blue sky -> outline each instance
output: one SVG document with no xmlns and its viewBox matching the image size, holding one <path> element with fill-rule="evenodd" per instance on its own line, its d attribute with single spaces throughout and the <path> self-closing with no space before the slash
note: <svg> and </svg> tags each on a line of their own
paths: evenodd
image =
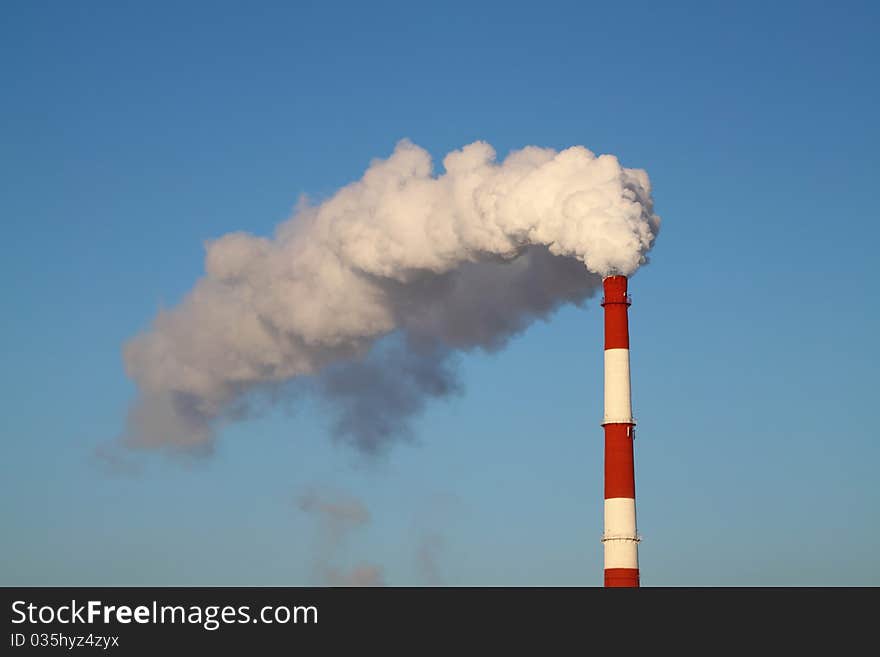
<svg viewBox="0 0 880 657">
<path fill-rule="evenodd" d="M 184 462 L 158 455 L 142 455 L 140 475 L 108 474 L 94 459 L 94 447 L 118 434 L 134 391 L 122 368 L 121 345 L 148 324 L 159 306 L 175 304 L 203 271 L 203 242 L 235 229 L 268 235 L 303 193 L 325 198 L 407 137 L 440 158 L 478 138 L 504 153 L 529 144 L 562 148 L 579 143 L 649 171 L 663 228 L 649 264 L 632 279 L 633 401 L 639 424 L 636 471 L 643 585 L 880 585 L 880 483 L 874 409 L 878 365 L 877 242 L 878 62 L 877 3 L 414 3 L 108 3 L 6 2 L 0 19 L 0 162 L 4 289 L 0 506 L 4 538 L 0 584 L 291 585 L 315 583 L 316 526 L 293 502 L 309 486 L 344 492 L 361 500 L 372 515 L 334 555 L 341 568 L 362 560 L 380 564 L 387 584 L 426 584 L 418 555 L 428 536 L 441 536 L 435 566 L 444 584 L 600 585 L 602 578 L 602 343 L 599 307 L 565 308 L 494 354 L 470 353 L 459 361 L 463 395 L 431 405 L 416 423 L 416 440 L 372 461 L 329 439 L 330 419 L 320 405 L 304 400 L 225 429 L 212 458 Z"/>
</svg>

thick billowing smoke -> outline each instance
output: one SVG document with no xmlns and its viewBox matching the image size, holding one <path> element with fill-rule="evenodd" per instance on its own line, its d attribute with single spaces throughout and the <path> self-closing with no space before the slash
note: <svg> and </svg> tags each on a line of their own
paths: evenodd
<svg viewBox="0 0 880 657">
<path fill-rule="evenodd" d="M 434 175 L 428 152 L 404 140 L 388 159 L 374 161 L 363 176 L 317 206 L 301 205 L 291 219 L 279 225 L 273 240 L 236 232 L 207 244 L 206 273 L 177 308 L 160 312 L 150 329 L 127 343 L 123 357 L 140 393 L 131 410 L 125 440 L 129 445 L 206 449 L 220 424 L 242 416 L 253 396 L 301 379 L 331 404 L 336 414 L 335 434 L 367 451 L 379 451 L 391 437 L 407 434 L 407 421 L 432 397 L 443 397 L 460 389 L 450 357 L 463 350 L 501 348 L 510 337 L 563 304 L 584 302 L 600 285 L 603 274 L 631 274 L 645 261 L 661 223 L 653 211 L 648 175 L 643 170 L 622 168 L 614 155 L 597 156 L 581 146 L 560 151 L 528 146 L 497 164 L 492 146 L 478 141 L 446 156 L 442 175 Z"/>
<path fill-rule="evenodd" d="M 381 566 L 368 563 L 360 563 L 347 570 L 341 568 L 333 563 L 340 558 L 346 542 L 353 531 L 368 524 L 370 519 L 369 511 L 358 499 L 339 493 L 330 493 L 326 491 L 308 490 L 296 498 L 299 509 L 313 516 L 319 522 L 318 543 L 312 568 L 314 574 L 323 585 L 334 586 L 384 586 L 383 572 Z"/>
</svg>

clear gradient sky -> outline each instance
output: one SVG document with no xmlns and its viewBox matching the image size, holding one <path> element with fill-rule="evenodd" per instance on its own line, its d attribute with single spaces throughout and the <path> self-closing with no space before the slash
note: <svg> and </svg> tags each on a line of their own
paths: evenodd
<svg viewBox="0 0 880 657">
<path fill-rule="evenodd" d="M 329 439 L 329 415 L 307 399 L 225 429 L 213 457 L 186 462 L 160 455 L 138 456 L 140 474 L 108 473 L 94 457 L 95 446 L 119 434 L 134 389 L 123 370 L 120 347 L 164 306 L 176 303 L 203 271 L 203 241 L 237 229 L 268 235 L 303 193 L 325 198 L 407 137 L 440 158 L 477 138 L 492 143 L 500 155 L 529 144 L 559 148 L 581 144 L 649 172 L 663 226 L 650 263 L 633 277 L 631 324 L 641 570 L 643 585 L 880 585 L 880 440 L 876 417 L 878 385 L 878 201 L 880 5 L 872 2 L 472 2 L 458 3 L 4 2 L 0 11 L 0 215 L 3 227 L 2 416 L 0 585 L 292 585 L 320 583 L 311 565 L 320 546 L 315 519 L 298 509 L 293 499 L 311 486 L 359 498 L 372 515 L 333 556 L 342 569 L 362 560 L 382 567 L 387 584 L 601 585 L 602 579 L 602 324 L 598 304 L 564 309 L 493 354 L 474 353 L 459 359 L 464 394 L 432 405 L 416 422 L 417 439 L 371 461 Z M 433 575 L 424 567 L 425 545 L 432 545 Z"/>
</svg>

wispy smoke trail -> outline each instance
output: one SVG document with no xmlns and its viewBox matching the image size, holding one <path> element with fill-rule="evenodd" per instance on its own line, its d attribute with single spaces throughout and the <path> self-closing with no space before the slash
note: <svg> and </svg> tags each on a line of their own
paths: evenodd
<svg viewBox="0 0 880 657">
<path fill-rule="evenodd" d="M 492 147 L 480 141 L 445 156 L 443 174 L 434 176 L 429 153 L 404 140 L 388 159 L 374 161 L 361 179 L 318 206 L 303 205 L 268 239 L 241 233 L 231 233 L 207 245 L 206 274 L 177 308 L 160 312 L 150 329 L 125 345 L 125 365 L 140 392 L 130 411 L 124 442 L 131 445 L 206 449 L 219 425 L 241 416 L 251 395 L 305 376 L 338 411 L 336 434 L 369 452 L 382 449 L 391 437 L 407 433 L 408 421 L 430 397 L 442 397 L 459 389 L 449 359 L 457 352 L 477 348 L 498 349 L 513 335 L 566 303 L 581 303 L 595 292 L 603 274 L 632 274 L 645 260 L 659 228 L 645 171 L 621 167 L 614 155 L 596 156 L 581 146 L 562 151 L 533 147 L 514 152 L 498 164 Z"/>
<path fill-rule="evenodd" d="M 350 570 L 341 569 L 333 563 L 338 559 L 346 542 L 353 531 L 368 524 L 370 517 L 368 510 L 360 501 L 352 497 L 339 494 L 331 494 L 325 491 L 310 490 L 297 497 L 297 506 L 303 511 L 313 516 L 319 522 L 318 541 L 313 568 L 314 573 L 321 583 L 330 586 L 382 586 L 384 582 L 382 567 L 367 563 L 359 563 Z"/>
<path fill-rule="evenodd" d="M 384 581 L 383 572 L 381 567 L 373 564 L 358 564 L 351 570 L 347 572 L 334 569 L 330 569 L 326 574 L 326 581 L 330 586 L 345 587 L 374 587 L 385 586 Z"/>
<path fill-rule="evenodd" d="M 433 532 L 422 535 L 419 541 L 416 552 L 416 559 L 418 572 L 425 585 L 436 586 L 442 585 L 443 579 L 440 574 L 439 557 L 443 550 L 445 545 L 445 541 L 439 533 Z"/>
</svg>

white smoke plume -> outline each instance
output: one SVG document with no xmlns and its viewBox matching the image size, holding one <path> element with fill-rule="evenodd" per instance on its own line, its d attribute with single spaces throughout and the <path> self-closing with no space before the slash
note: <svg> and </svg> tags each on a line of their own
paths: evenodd
<svg viewBox="0 0 880 657">
<path fill-rule="evenodd" d="M 613 155 L 596 155 L 580 145 L 561 151 L 530 146 L 512 153 L 499 163 L 491 146 L 478 141 L 444 157 L 444 172 L 436 176 L 428 152 L 403 140 L 388 159 L 374 161 L 361 179 L 346 186 L 318 206 L 302 203 L 271 239 L 242 233 L 231 233 L 207 244 L 205 275 L 177 307 L 159 312 L 150 329 L 125 345 L 124 358 L 128 374 L 138 386 L 138 397 L 130 410 L 124 442 L 134 446 L 163 446 L 195 451 L 209 448 L 221 424 L 242 417 L 254 395 L 279 389 L 290 381 L 305 381 L 336 410 L 336 436 L 370 452 L 380 451 L 393 437 L 407 434 L 408 421 L 430 397 L 442 397 L 459 390 L 450 356 L 473 348 L 498 349 L 512 336 L 565 303 L 581 303 L 596 291 L 604 274 L 631 274 L 644 262 L 661 224 L 654 213 L 649 180 L 644 170 L 623 168 Z"/>
</svg>

